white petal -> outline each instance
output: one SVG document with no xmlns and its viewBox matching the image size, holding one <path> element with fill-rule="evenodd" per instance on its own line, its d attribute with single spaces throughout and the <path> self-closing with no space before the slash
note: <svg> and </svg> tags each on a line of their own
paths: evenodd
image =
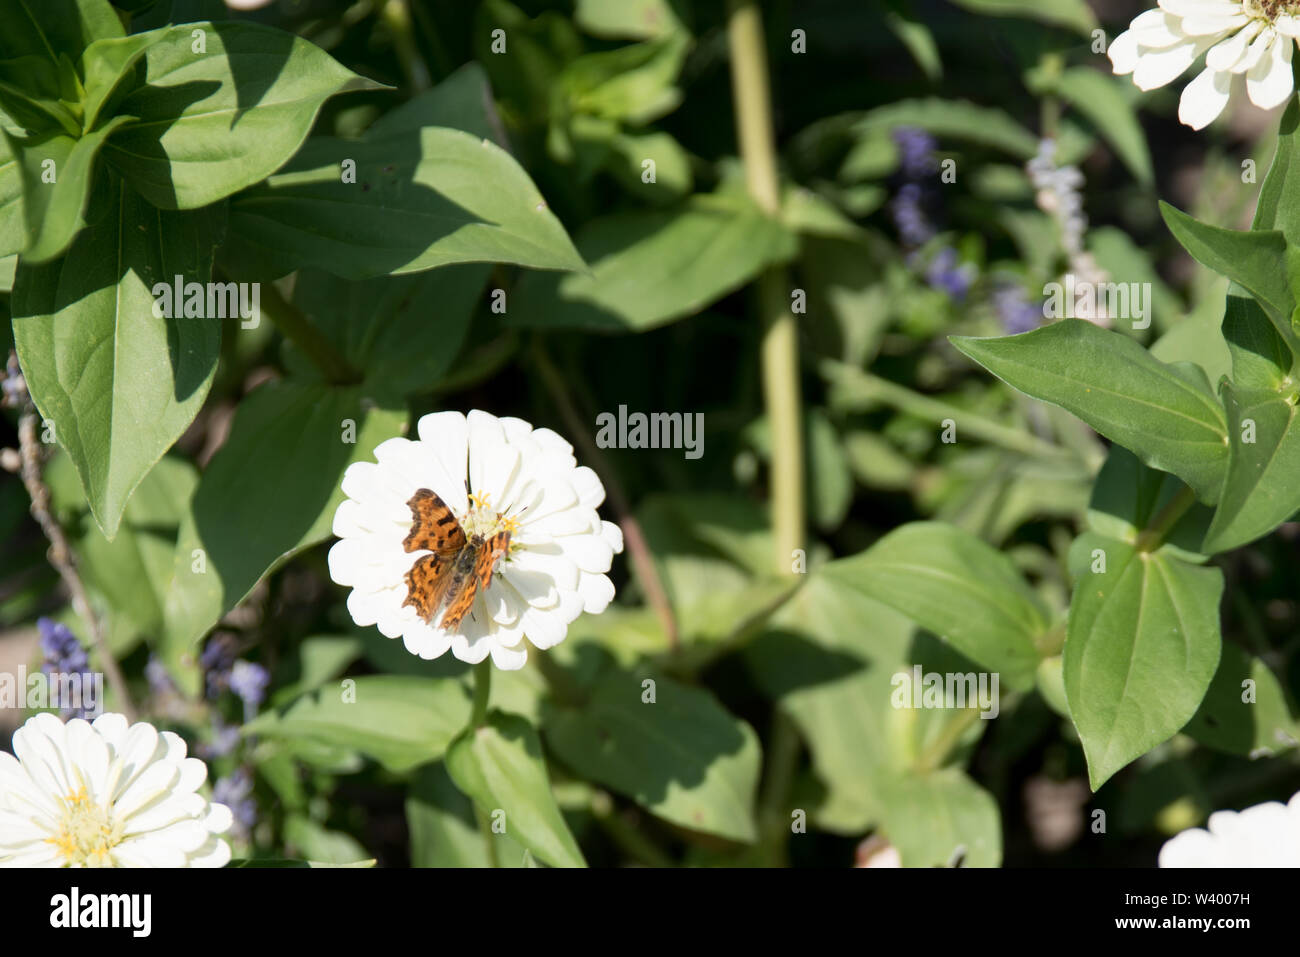
<svg viewBox="0 0 1300 957">
<path fill-rule="evenodd" d="M 1134 83 L 1143 90 L 1147 91 L 1163 86 L 1171 82 L 1187 70 L 1197 58 L 1215 42 L 1216 38 L 1199 37 L 1184 41 L 1167 49 L 1145 53 L 1141 58 L 1134 71 Z"/>
<path fill-rule="evenodd" d="M 527 651 L 525 647 L 513 648 L 507 648 L 498 643 L 494 643 L 490 649 L 493 664 L 499 669 L 507 671 L 517 670 L 523 667 L 527 659 Z"/>
<path fill-rule="evenodd" d="M 1179 120 L 1184 124 L 1198 130 L 1202 129 L 1219 116 L 1228 103 L 1232 78 L 1232 74 L 1225 72 L 1218 72 L 1208 67 L 1184 88 L 1180 99 L 1179 112 Z"/>
<path fill-rule="evenodd" d="M 1250 44 L 1264 26 L 1263 22 L 1256 20 L 1230 37 L 1217 44 L 1207 53 L 1206 65 L 1218 71 L 1231 70 L 1243 59 Z"/>
<path fill-rule="evenodd" d="M 1271 47 L 1266 55 L 1247 73 L 1247 91 L 1252 102 L 1260 108 L 1271 109 L 1283 103 L 1294 92 L 1294 83 L 1291 65 L 1294 43 L 1289 39 L 1279 38 Z"/>
</svg>

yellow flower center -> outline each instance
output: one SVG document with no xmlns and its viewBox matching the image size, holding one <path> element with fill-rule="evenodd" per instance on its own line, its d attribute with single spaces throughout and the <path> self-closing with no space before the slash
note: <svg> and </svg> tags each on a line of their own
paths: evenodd
<svg viewBox="0 0 1300 957">
<path fill-rule="evenodd" d="M 1291 0 L 1243 0 L 1243 11 L 1246 15 L 1256 19 L 1265 19 L 1271 23 L 1280 15 L 1284 13 L 1292 13 L 1296 4 Z"/>
<path fill-rule="evenodd" d="M 110 813 L 90 799 L 84 786 L 62 798 L 64 806 L 57 835 L 45 840 L 57 848 L 63 856 L 67 866 L 103 867 L 112 865 L 110 851 L 121 840 L 121 835 L 113 825 Z"/>
<path fill-rule="evenodd" d="M 477 535 L 487 538 L 502 531 L 507 531 L 513 536 L 520 529 L 517 518 L 505 516 L 493 509 L 490 502 L 490 493 L 469 493 L 470 510 L 461 523 L 465 534 L 470 537 Z"/>
</svg>

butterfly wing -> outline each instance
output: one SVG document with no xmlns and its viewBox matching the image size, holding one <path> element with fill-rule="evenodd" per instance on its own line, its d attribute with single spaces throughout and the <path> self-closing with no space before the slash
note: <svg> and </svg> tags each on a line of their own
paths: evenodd
<svg viewBox="0 0 1300 957">
<path fill-rule="evenodd" d="M 406 502 L 412 513 L 412 529 L 402 544 L 406 552 L 427 550 L 445 555 L 454 554 L 464 548 L 467 542 L 466 536 L 450 507 L 433 491 L 422 487 Z"/>
<path fill-rule="evenodd" d="M 467 545 L 465 533 L 451 510 L 437 494 L 428 489 L 419 489 L 407 502 L 413 516 L 411 530 L 403 543 L 406 553 L 422 550 L 432 552 L 417 559 L 405 576 L 408 594 L 402 606 L 413 605 L 424 620 L 430 623 L 448 593 L 456 557 Z"/>
<path fill-rule="evenodd" d="M 450 633 L 458 631 L 465 615 L 469 613 L 476 595 L 486 590 L 490 583 L 497 561 L 508 552 L 510 533 L 502 530 L 485 541 L 476 538 L 469 546 L 476 549 L 472 571 L 467 581 L 463 581 L 458 589 L 448 597 L 448 607 L 439 626 Z"/>
<path fill-rule="evenodd" d="M 422 619 L 431 624 L 434 617 L 445 597 L 452 579 L 452 571 L 455 557 L 434 552 L 418 558 L 404 577 L 409 593 L 402 606 L 413 605 Z"/>
</svg>

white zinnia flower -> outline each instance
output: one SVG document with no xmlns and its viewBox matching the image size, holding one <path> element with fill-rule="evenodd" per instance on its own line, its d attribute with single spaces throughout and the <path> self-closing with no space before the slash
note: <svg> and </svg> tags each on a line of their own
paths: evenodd
<svg viewBox="0 0 1300 957">
<path fill-rule="evenodd" d="M 1194 828 L 1179 833 L 1162 847 L 1158 860 L 1160 868 L 1217 867 L 1248 867 L 1259 868 L 1300 867 L 1300 792 L 1285 805 L 1275 801 L 1252 806 L 1240 812 L 1218 811 L 1209 816 L 1208 829 Z"/>
<path fill-rule="evenodd" d="M 186 743 L 178 736 L 143 722 L 130 725 L 122 714 L 104 713 L 92 723 L 77 718 L 64 724 L 50 713 L 33 715 L 13 736 L 13 755 L 0 751 L 0 867 L 222 867 L 231 859 L 230 847 L 216 836 L 231 827 L 232 815 L 226 806 L 210 802 L 197 792 L 208 774 L 204 762 L 186 756 Z"/>
<path fill-rule="evenodd" d="M 1206 53 L 1206 67 L 1181 93 L 1179 121 L 1199 131 L 1219 116 L 1228 101 L 1233 75 L 1245 74 L 1249 99 L 1260 108 L 1271 109 L 1283 103 L 1293 93 L 1292 59 L 1296 40 L 1300 35 L 1300 3 L 1283 0 L 1159 0 L 1159 8 L 1144 12 L 1131 22 L 1129 29 L 1115 39 L 1108 52 L 1116 75 L 1133 74 L 1134 83 L 1144 91 L 1164 86 L 1183 74 L 1202 53 Z"/>
<path fill-rule="evenodd" d="M 335 514 L 332 531 L 341 539 L 328 552 L 330 575 L 336 583 L 352 587 L 346 607 L 358 626 L 376 625 L 387 638 L 402 638 L 407 651 L 427 660 L 451 650 L 457 659 L 476 664 L 490 654 L 495 665 L 508 671 L 522 667 L 527 657 L 525 637 L 537 648 L 550 648 L 564 639 L 569 625 L 581 612 L 600 613 L 611 601 L 615 591 L 606 573 L 623 545 L 621 529 L 596 514 L 605 492 L 593 470 L 577 466 L 570 444 L 549 429 L 535 429 L 527 422 L 475 410 L 467 414 L 444 412 L 425 415 L 417 424 L 418 441 L 393 437 L 373 450 L 378 463 L 356 462 L 346 470 L 341 486 L 347 497 Z M 509 550 L 499 558 L 486 591 L 475 593 L 469 612 L 453 630 L 441 627 L 447 601 L 426 621 L 407 598 L 412 594 L 405 575 L 429 550 L 407 551 L 403 542 L 413 531 L 412 496 L 426 488 L 442 499 L 469 539 L 510 531 Z"/>
</svg>

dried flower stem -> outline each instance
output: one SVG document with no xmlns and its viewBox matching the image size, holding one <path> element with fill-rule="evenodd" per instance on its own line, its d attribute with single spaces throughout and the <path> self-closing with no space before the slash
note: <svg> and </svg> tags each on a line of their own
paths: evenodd
<svg viewBox="0 0 1300 957">
<path fill-rule="evenodd" d="M 100 624 L 93 612 L 86 590 L 76 570 L 72 552 L 62 528 L 50 513 L 50 493 L 41 476 L 40 446 L 37 437 L 39 414 L 30 408 L 20 418 L 18 430 L 19 434 L 22 480 L 32 502 L 31 511 L 50 544 L 48 555 L 49 561 L 59 574 L 69 592 L 74 611 L 85 621 L 100 663 L 111 685 L 117 689 L 121 711 L 132 723 L 136 717 L 136 711 L 125 679 L 115 658 L 109 649 Z"/>
<path fill-rule="evenodd" d="M 534 342 L 533 354 L 536 366 L 569 431 L 582 449 L 583 456 L 602 479 L 608 498 L 622 531 L 634 572 L 648 603 L 656 614 L 664 631 L 670 648 L 675 651 L 679 645 L 679 632 L 670 601 L 650 551 L 620 483 L 577 411 L 558 372 L 538 340 Z"/>
</svg>

